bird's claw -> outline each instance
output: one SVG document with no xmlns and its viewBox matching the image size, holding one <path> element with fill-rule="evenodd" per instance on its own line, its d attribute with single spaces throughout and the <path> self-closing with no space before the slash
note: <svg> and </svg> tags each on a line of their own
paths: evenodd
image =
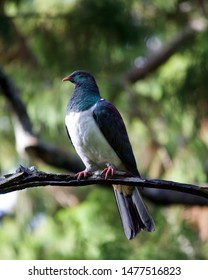
<svg viewBox="0 0 208 280">
<path fill-rule="evenodd" d="M 105 179 L 108 179 L 108 177 L 113 177 L 115 172 L 115 169 L 111 166 L 106 167 L 102 172 L 101 175 L 105 174 Z"/>
<path fill-rule="evenodd" d="M 86 178 L 90 176 L 92 174 L 89 172 L 85 171 L 81 171 L 77 173 L 76 172 L 75 177 L 76 177 L 78 181 L 82 179 L 82 178 Z"/>
</svg>

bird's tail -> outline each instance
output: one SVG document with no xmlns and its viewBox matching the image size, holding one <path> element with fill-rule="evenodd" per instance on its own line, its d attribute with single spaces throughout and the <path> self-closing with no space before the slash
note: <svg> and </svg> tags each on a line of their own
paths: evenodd
<svg viewBox="0 0 208 280">
<path fill-rule="evenodd" d="M 115 196 L 118 208 L 122 222 L 124 230 L 126 236 L 129 240 L 135 237 L 138 232 L 142 229 L 151 232 L 155 230 L 154 222 L 147 209 L 137 188 L 133 187 L 113 185 L 114 189 Z M 124 191 L 126 188 L 127 192 Z M 129 188 L 131 188 L 130 192 Z"/>
</svg>

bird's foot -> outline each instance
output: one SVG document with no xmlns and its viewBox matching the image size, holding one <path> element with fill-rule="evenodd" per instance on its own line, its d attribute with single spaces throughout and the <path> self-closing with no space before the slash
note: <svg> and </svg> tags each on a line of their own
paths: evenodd
<svg viewBox="0 0 208 280">
<path fill-rule="evenodd" d="M 104 169 L 101 174 L 101 175 L 105 174 L 105 179 L 107 179 L 109 177 L 113 177 L 115 172 L 115 170 L 113 166 L 110 165 Z"/>
<path fill-rule="evenodd" d="M 75 177 L 76 177 L 78 181 L 82 179 L 82 178 L 86 178 L 90 176 L 92 174 L 90 172 L 86 171 L 81 171 L 77 173 L 76 172 Z"/>
</svg>

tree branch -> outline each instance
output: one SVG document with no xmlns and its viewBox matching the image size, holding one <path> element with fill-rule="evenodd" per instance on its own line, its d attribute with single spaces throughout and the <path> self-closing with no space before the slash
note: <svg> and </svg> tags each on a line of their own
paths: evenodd
<svg viewBox="0 0 208 280">
<path fill-rule="evenodd" d="M 46 163 L 56 167 L 71 171 L 72 172 L 76 172 L 83 168 L 83 164 L 82 163 L 75 154 L 45 142 L 37 136 L 33 130 L 32 123 L 27 112 L 26 107 L 21 98 L 18 90 L 12 81 L 0 68 L 0 94 L 3 95 L 10 106 L 12 112 L 14 124 L 14 128 L 16 143 L 16 147 L 17 151 L 21 156 L 26 154 L 34 158 L 39 159 Z"/>
<path fill-rule="evenodd" d="M 145 179 L 138 177 L 130 177 L 126 176 L 126 173 L 120 172 L 116 172 L 115 177 L 106 180 L 100 175 L 94 175 L 86 179 L 83 179 L 78 181 L 74 175 L 68 174 L 56 174 L 39 171 L 34 167 L 27 168 L 20 166 L 15 173 L 6 175 L 0 178 L 0 194 L 5 194 L 10 192 L 17 191 L 29 188 L 42 186 L 63 186 L 67 187 L 74 186 L 83 186 L 97 184 L 110 184 L 136 186 L 142 188 L 148 188 L 168 190 L 172 190 L 185 193 L 194 195 L 208 199 L 208 186 L 200 186 L 169 181 L 157 179 Z"/>
<path fill-rule="evenodd" d="M 141 67 L 132 67 L 125 75 L 125 79 L 127 83 L 134 83 L 138 81 L 139 80 L 143 79 L 158 68 L 168 60 L 171 56 L 177 52 L 179 48 L 183 46 L 192 38 L 197 34 L 201 32 L 204 32 L 207 28 L 207 23 L 206 21 L 202 19 L 197 19 L 199 20 L 194 20 L 189 23 L 184 29 L 181 33 L 178 34 L 171 40 L 163 46 L 157 51 L 149 56 Z"/>
</svg>

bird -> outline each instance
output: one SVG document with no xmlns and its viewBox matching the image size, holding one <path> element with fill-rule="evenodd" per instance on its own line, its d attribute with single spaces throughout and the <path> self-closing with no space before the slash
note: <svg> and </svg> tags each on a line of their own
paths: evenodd
<svg viewBox="0 0 208 280">
<path fill-rule="evenodd" d="M 74 89 L 69 99 L 66 110 L 65 120 L 65 124 L 68 136 L 77 153 L 83 162 L 86 168 L 75 175 L 78 181 L 88 177 L 97 172 L 106 178 L 114 177 L 115 171 L 123 171 L 134 176 L 141 177 L 137 167 L 136 162 L 124 122 L 120 113 L 113 104 L 100 96 L 100 92 L 94 76 L 88 72 L 83 70 L 76 70 L 61 81 L 68 81 L 74 84 Z M 150 232 L 155 230 L 154 222 L 145 205 L 137 187 L 121 185 L 113 185 L 114 192 L 124 231 L 127 239 L 131 240 L 142 230 Z"/>
</svg>

